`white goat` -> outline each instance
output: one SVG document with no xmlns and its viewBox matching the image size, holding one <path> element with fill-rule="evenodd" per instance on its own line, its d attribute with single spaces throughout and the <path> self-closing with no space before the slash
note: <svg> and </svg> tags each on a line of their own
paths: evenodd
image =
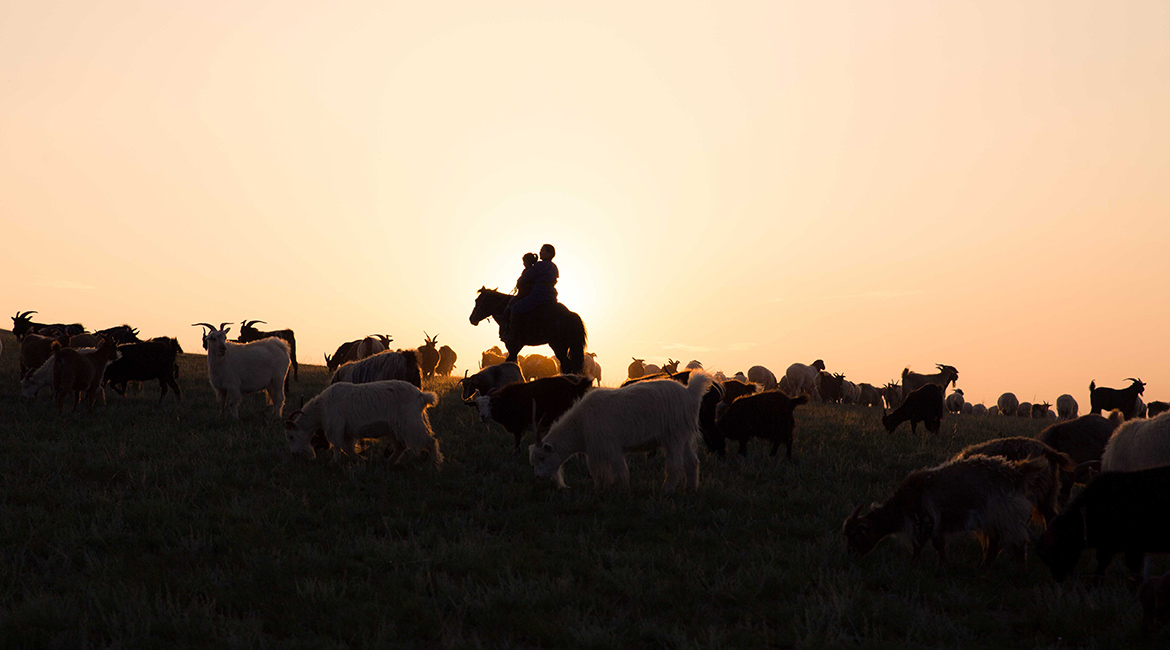
<svg viewBox="0 0 1170 650">
<path fill-rule="evenodd" d="M 583 361 L 583 365 L 582 374 L 587 377 L 593 379 L 596 386 L 601 386 L 602 371 L 601 367 L 596 360 L 596 353 L 590 352 L 586 352 Z"/>
<path fill-rule="evenodd" d="M 1063 394 L 1057 398 L 1056 404 L 1058 417 L 1062 420 L 1069 420 L 1078 418 L 1079 405 L 1073 396 L 1068 394 Z"/>
<path fill-rule="evenodd" d="M 629 451 L 646 451 L 660 447 L 664 448 L 666 469 L 665 492 L 672 492 L 684 479 L 687 489 L 697 489 L 699 474 L 699 460 L 694 447 L 699 436 L 698 417 L 700 402 L 713 382 L 709 374 L 699 370 L 691 371 L 687 386 L 671 380 L 642 381 L 619 389 L 596 388 L 589 392 L 556 421 L 539 446 L 533 444 L 528 451 L 537 477 L 559 480 L 561 466 L 569 458 L 579 453 L 584 453 L 596 489 L 601 489 L 617 481 L 628 489 L 629 473 L 624 454 Z"/>
<path fill-rule="evenodd" d="M 399 352 L 383 351 L 357 361 L 345 363 L 336 370 L 331 380 L 331 384 L 342 382 L 357 384 L 395 379 L 409 382 L 421 388 L 421 369 L 415 352 L 410 350 Z"/>
<path fill-rule="evenodd" d="M 1110 437 L 1101 459 L 1101 468 L 1103 472 L 1116 471 L 1136 471 L 1170 464 L 1170 413 L 1165 413 L 1151 419 L 1135 419 L 1124 422 Z"/>
<path fill-rule="evenodd" d="M 21 380 L 21 396 L 23 399 L 30 400 L 36 397 L 41 389 L 51 389 L 53 378 L 53 363 L 56 355 L 52 355 L 42 365 L 35 369 L 30 369 Z M 92 348 L 84 348 L 82 349 L 92 351 Z"/>
<path fill-rule="evenodd" d="M 203 335 L 203 347 L 207 352 L 209 381 L 216 391 L 220 404 L 221 413 L 229 413 L 232 418 L 238 419 L 239 405 L 243 394 L 265 391 L 267 400 L 273 404 L 273 418 L 279 418 L 285 401 L 284 382 L 291 365 L 290 349 L 288 343 L 275 336 L 244 344 L 226 340 L 230 323 L 222 323 L 218 329 L 207 323 L 192 324 L 207 328 Z"/>
<path fill-rule="evenodd" d="M 756 365 L 749 368 L 747 375 L 748 380 L 752 383 L 760 384 L 764 390 L 773 390 L 777 388 L 778 383 L 775 374 L 765 367 Z"/>
<path fill-rule="evenodd" d="M 789 395 L 796 396 L 802 394 L 817 395 L 815 388 L 815 378 L 819 372 L 825 370 L 824 361 L 819 359 L 810 365 L 806 365 L 799 363 L 793 363 L 787 369 L 785 375 L 788 380 L 790 391 Z"/>
<path fill-rule="evenodd" d="M 339 383 L 329 386 L 286 420 L 286 432 L 291 453 L 315 456 L 311 437 L 321 430 L 333 448 L 334 461 L 342 455 L 355 456 L 354 442 L 364 439 L 392 437 L 387 455 L 396 464 L 407 450 L 429 453 L 436 469 L 440 467 L 443 458 L 425 410 L 438 402 L 436 393 L 421 391 L 410 383 L 398 379 L 359 384 Z"/>
</svg>

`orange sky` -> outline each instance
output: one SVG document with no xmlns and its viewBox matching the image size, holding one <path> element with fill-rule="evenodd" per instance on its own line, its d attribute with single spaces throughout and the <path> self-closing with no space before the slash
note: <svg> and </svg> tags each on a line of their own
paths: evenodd
<svg viewBox="0 0 1170 650">
<path fill-rule="evenodd" d="M 461 353 L 460 370 L 495 342 L 494 327 L 466 322 L 478 286 L 512 287 L 524 253 L 547 241 L 557 245 L 563 301 L 583 315 L 609 384 L 622 377 L 630 357 L 696 359 L 730 373 L 758 363 L 776 370 L 818 358 L 854 381 L 885 382 L 906 366 L 929 371 L 937 361 L 956 365 L 969 398 L 990 403 L 1006 389 L 1029 401 L 1069 392 L 1086 404 L 1088 382 L 1119 386 L 1132 374 L 1148 381 L 1146 399 L 1170 398 L 1166 337 L 1170 187 L 1170 5 L 1164 2 L 762 3 L 480 3 L 294 2 L 104 3 L 42 1 L 0 4 L 0 213 L 5 277 L 0 304 L 98 328 L 129 321 L 148 335 L 178 335 L 187 351 L 199 351 L 197 322 L 260 318 L 297 331 L 301 359 L 316 360 L 343 340 L 386 331 L 405 347 L 421 344 L 424 329 Z"/>
</svg>

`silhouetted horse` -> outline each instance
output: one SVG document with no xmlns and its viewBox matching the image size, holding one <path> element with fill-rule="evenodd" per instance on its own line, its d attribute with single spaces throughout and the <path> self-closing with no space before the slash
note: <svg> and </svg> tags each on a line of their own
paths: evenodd
<svg viewBox="0 0 1170 650">
<path fill-rule="evenodd" d="M 560 364 L 561 372 L 567 374 L 579 374 L 583 371 L 584 353 L 587 337 L 586 329 L 580 316 L 560 303 L 551 303 L 538 306 L 522 316 L 513 314 L 511 318 L 512 342 L 505 342 L 508 350 L 508 361 L 517 362 L 518 353 L 525 346 L 549 344 Z M 488 317 L 493 317 L 498 323 L 507 305 L 513 299 L 512 295 L 481 287 L 469 320 L 473 326 Z"/>
</svg>

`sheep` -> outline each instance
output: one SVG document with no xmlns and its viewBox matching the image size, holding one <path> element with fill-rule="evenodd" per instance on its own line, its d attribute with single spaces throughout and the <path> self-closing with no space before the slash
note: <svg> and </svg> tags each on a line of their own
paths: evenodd
<svg viewBox="0 0 1170 650">
<path fill-rule="evenodd" d="M 703 370 L 703 364 L 697 360 L 690 360 L 684 369 L 687 370 Z"/>
<path fill-rule="evenodd" d="M 552 377 L 560 374 L 560 370 L 559 365 L 556 359 L 538 354 L 532 354 L 530 355 L 522 355 L 518 357 L 519 364 L 526 379 L 531 380 L 539 378 Z"/>
<path fill-rule="evenodd" d="M 62 347 L 60 342 L 53 342 L 53 391 L 57 410 L 60 411 L 67 396 L 72 393 L 74 410 L 79 402 L 81 391 L 85 391 L 88 410 L 92 411 L 94 403 L 101 392 L 101 380 L 107 365 L 119 356 L 116 344 L 111 340 L 103 338 L 98 347 L 91 352 Z"/>
<path fill-rule="evenodd" d="M 944 364 L 935 364 L 940 372 L 930 375 L 916 373 L 905 368 L 901 374 L 903 391 L 903 397 L 907 396 L 925 384 L 931 383 L 939 385 L 945 389 L 949 383 L 952 387 L 957 384 L 958 372 L 955 367 Z"/>
<path fill-rule="evenodd" d="M 983 403 L 973 404 L 972 411 L 972 415 L 988 415 L 988 409 Z"/>
<path fill-rule="evenodd" d="M 869 512 L 862 515 L 863 503 L 844 521 L 843 530 L 850 553 L 860 556 L 867 554 L 886 536 L 896 535 L 910 542 L 915 560 L 927 542 L 931 542 L 938 553 L 941 566 L 945 566 L 946 535 L 976 530 L 984 550 L 981 566 L 986 566 L 995 558 L 1001 546 L 1023 550 L 1028 538 L 1027 524 L 1034 507 L 1029 495 L 1034 492 L 1034 485 L 1049 468 L 1044 458 L 1019 461 L 977 455 L 967 458 L 951 460 L 941 465 L 912 472 L 885 502 L 872 504 Z M 928 383 L 941 395 L 943 386 Z"/>
<path fill-rule="evenodd" d="M 947 396 L 945 400 L 945 406 L 948 412 L 959 414 L 962 413 L 965 404 L 964 395 L 962 389 L 955 389 L 953 393 Z"/>
<path fill-rule="evenodd" d="M 488 367 L 501 364 L 507 361 L 507 357 L 498 346 L 494 346 L 482 352 L 481 355 L 480 370 L 484 369 Z"/>
<path fill-rule="evenodd" d="M 1079 407 L 1077 402 L 1073 396 L 1068 394 L 1063 394 L 1057 398 L 1056 406 L 1059 419 L 1064 420 L 1072 420 L 1077 418 Z"/>
<path fill-rule="evenodd" d="M 1120 425 L 1118 420 L 1091 414 L 1071 420 L 1050 425 L 1038 434 L 1037 439 L 1054 449 L 1069 456 L 1076 465 L 1075 472 L 1062 475 L 1061 500 L 1066 502 L 1075 483 L 1085 483 L 1089 482 L 1091 467 L 1098 465 L 1114 430 Z"/>
<path fill-rule="evenodd" d="M 1020 403 L 1015 414 L 1016 417 L 1025 418 L 1031 418 L 1032 408 L 1032 404 L 1026 401 Z"/>
<path fill-rule="evenodd" d="M 345 363 L 339 367 L 332 377 L 330 383 L 334 384 L 343 382 L 358 384 L 388 380 L 404 380 L 421 389 L 421 372 L 416 353 L 410 349 L 402 351 L 384 351 L 358 361 Z"/>
<path fill-rule="evenodd" d="M 761 385 L 765 391 L 776 390 L 778 383 L 776 377 L 770 370 L 763 366 L 757 365 L 749 368 L 747 375 L 749 381 Z"/>
<path fill-rule="evenodd" d="M 103 381 L 121 395 L 125 395 L 127 382 L 134 381 L 158 380 L 160 387 L 159 403 L 163 402 L 169 386 L 174 391 L 177 400 L 182 401 L 182 392 L 175 379 L 176 363 L 177 354 L 183 352 L 176 338 L 158 337 L 145 342 L 131 343 L 118 346 L 119 358 L 115 360 L 106 368 Z"/>
<path fill-rule="evenodd" d="M 882 393 L 880 389 L 868 383 L 862 383 L 858 385 L 859 391 L 858 403 L 870 407 L 882 405 Z"/>
<path fill-rule="evenodd" d="M 998 397 L 997 404 L 999 413 L 1005 416 L 1016 416 L 1020 403 L 1013 393 L 1007 392 Z"/>
<path fill-rule="evenodd" d="M 1148 406 L 1147 411 L 1147 416 L 1150 418 L 1154 418 L 1163 413 L 1170 411 L 1170 402 L 1160 401 L 1151 401 Z"/>
<path fill-rule="evenodd" d="M 439 348 L 439 361 L 434 374 L 442 376 L 450 376 L 455 368 L 457 358 L 457 354 L 451 347 L 444 345 Z"/>
<path fill-rule="evenodd" d="M 251 343 L 240 343 L 226 340 L 230 323 L 223 323 L 217 328 L 207 323 L 197 323 L 192 325 L 206 328 L 202 338 L 203 348 L 207 350 L 208 372 L 209 381 L 217 393 L 221 415 L 228 414 L 233 419 L 239 419 L 238 410 L 243 394 L 265 391 L 267 400 L 273 404 L 272 417 L 280 418 L 285 400 L 284 383 L 291 364 L 289 346 L 284 340 L 274 337 L 265 338 Z"/>
<path fill-rule="evenodd" d="M 1101 468 L 1102 472 L 1121 471 L 1135 471 L 1170 464 L 1170 415 L 1164 414 L 1152 419 L 1137 419 L 1124 422 L 1111 436 L 1101 457 Z"/>
<path fill-rule="evenodd" d="M 1035 403 L 1031 405 L 1031 410 L 1030 417 L 1033 419 L 1047 419 L 1050 413 L 1051 404 L 1047 402 Z"/>
<path fill-rule="evenodd" d="M 1031 496 L 1036 512 L 1046 524 L 1054 518 L 1057 512 L 1061 472 L 1072 472 L 1076 465 L 1069 456 L 1052 448 L 1039 440 L 1023 437 L 1008 437 L 988 441 L 966 447 L 955 456 L 956 459 L 979 455 L 1001 457 L 1010 461 L 1017 461 L 1040 457 L 1047 461 L 1049 468 L 1042 481 L 1038 478 L 1033 486 L 1037 489 Z"/>
<path fill-rule="evenodd" d="M 647 374 L 644 363 L 644 359 L 631 358 L 633 359 L 632 363 L 628 366 L 628 379 L 637 379 Z"/>
<path fill-rule="evenodd" d="M 832 374 L 822 371 L 817 374 L 815 385 L 817 393 L 820 397 L 821 401 L 828 403 L 833 403 L 840 402 L 843 397 L 844 374 Z"/>
<path fill-rule="evenodd" d="M 473 397 L 477 392 L 481 395 L 487 395 L 500 388 L 513 383 L 523 383 L 525 380 L 518 364 L 510 362 L 489 366 L 474 375 L 468 376 L 466 370 L 464 378 L 460 380 L 462 387 L 462 399 L 465 401 Z"/>
<path fill-rule="evenodd" d="M 882 396 L 885 403 L 885 408 L 889 410 L 895 409 L 901 404 L 902 398 L 902 390 L 899 383 L 891 381 L 886 384 L 882 390 Z"/>
<path fill-rule="evenodd" d="M 1123 553 L 1132 577 L 1143 574 L 1146 553 L 1170 553 L 1170 520 L 1165 515 L 1170 509 L 1170 467 L 1163 466 L 1139 471 L 1102 473 L 1086 486 L 1051 523 L 1037 543 L 1037 554 L 1049 567 L 1055 580 L 1061 583 L 1076 567 L 1084 548 L 1096 549 L 1096 579 L 1102 578 L 1112 559 L 1119 553 Z"/>
<path fill-rule="evenodd" d="M 328 371 L 332 373 L 344 362 L 351 348 L 362 341 L 359 339 L 340 344 L 332 356 L 325 354 L 323 355 L 325 360 Z"/>
<path fill-rule="evenodd" d="M 701 402 L 713 380 L 706 372 L 695 370 L 690 373 L 687 387 L 675 381 L 647 381 L 616 389 L 598 388 L 589 392 L 552 425 L 551 429 L 540 443 L 529 448 L 530 461 L 538 478 L 557 478 L 564 462 L 573 455 L 584 453 L 596 489 L 602 489 L 616 482 L 628 489 L 629 473 L 624 456 L 625 452 L 664 448 L 666 469 L 665 492 L 670 493 L 682 482 L 690 490 L 697 490 L 699 478 L 699 460 L 694 447 L 699 434 L 698 417 Z"/>
<path fill-rule="evenodd" d="M 444 459 L 428 419 L 426 409 L 437 404 L 438 398 L 434 392 L 424 392 L 406 381 L 388 380 L 359 384 L 339 383 L 328 386 L 300 409 L 290 414 L 285 424 L 290 453 L 316 457 L 311 439 L 320 429 L 333 448 L 333 457 L 336 462 L 342 454 L 352 457 L 357 455 L 354 446 L 357 440 L 391 436 L 387 457 L 396 464 L 407 450 L 429 453 L 435 469 L 439 469 Z"/>
<path fill-rule="evenodd" d="M 1139 379 L 1127 378 L 1132 384 L 1126 388 L 1121 390 L 1103 387 L 1097 388 L 1094 381 L 1090 382 L 1090 396 L 1091 406 L 1090 413 L 1099 414 L 1102 410 L 1109 411 L 1118 408 L 1127 419 L 1138 416 L 1137 400 L 1144 391 L 1145 384 Z"/>
<path fill-rule="evenodd" d="M 424 331 L 425 344 L 417 349 L 416 355 L 423 378 L 430 378 L 434 375 L 440 359 L 440 355 L 436 346 L 438 333 L 435 337 L 431 337 Z"/>
<path fill-rule="evenodd" d="M 1170 623 L 1170 573 L 1166 573 L 1145 581 L 1140 585 L 1137 593 L 1138 599 L 1143 609 L 1143 626 L 1147 633 L 1153 633 Z"/>
<path fill-rule="evenodd" d="M 938 436 L 944 411 L 944 390 L 942 386 L 934 383 L 928 383 L 908 395 L 900 406 L 888 414 L 883 411 L 882 423 L 888 433 L 893 433 L 899 424 L 908 420 L 911 422 L 912 432 L 915 435 L 918 422 L 925 422 L 926 430 Z"/>
<path fill-rule="evenodd" d="M 998 416 L 1000 413 L 998 406 L 993 405 L 987 409 L 987 415 L 992 416 Z"/>
<path fill-rule="evenodd" d="M 792 399 L 777 389 L 737 398 L 724 410 L 716 422 L 716 434 L 714 438 L 715 451 L 721 459 L 726 456 L 726 440 L 739 441 L 739 456 L 746 456 L 747 440 L 753 436 L 773 443 L 769 456 L 776 456 L 780 444 L 786 445 L 786 459 L 791 460 L 795 425 L 793 414 L 795 407 L 808 403 L 809 397 L 803 394 Z"/>
<path fill-rule="evenodd" d="M 972 404 L 968 402 L 964 402 L 961 410 L 961 414 L 966 415 L 970 415 L 974 414 L 974 408 Z"/>
<path fill-rule="evenodd" d="M 579 399 L 591 389 L 591 379 L 578 375 L 559 375 L 537 379 L 526 383 L 508 384 L 489 395 L 481 395 L 475 399 L 482 422 L 496 421 L 515 437 L 514 453 L 520 454 L 523 436 L 529 429 L 533 429 L 535 439 L 539 442 L 544 432 Z"/>
<path fill-rule="evenodd" d="M 592 380 L 594 384 L 600 386 L 602 379 L 602 368 L 596 360 L 596 353 L 590 352 L 586 352 L 583 361 L 583 369 L 582 374 Z"/>
<path fill-rule="evenodd" d="M 815 381 L 818 373 L 825 370 L 826 366 L 823 360 L 818 359 L 809 365 L 798 363 L 793 363 L 786 369 L 785 376 L 788 380 L 790 395 L 808 394 L 815 397 Z"/>
<path fill-rule="evenodd" d="M 285 329 L 270 331 L 262 331 L 255 328 L 254 324 L 268 324 L 263 320 L 249 320 L 245 319 L 241 323 L 241 328 L 238 343 L 248 343 L 270 337 L 277 337 L 289 344 L 293 380 L 299 381 L 299 367 L 296 355 L 296 345 L 295 332 L 291 329 Z M 288 391 L 288 380 L 286 376 L 285 390 Z"/>
</svg>

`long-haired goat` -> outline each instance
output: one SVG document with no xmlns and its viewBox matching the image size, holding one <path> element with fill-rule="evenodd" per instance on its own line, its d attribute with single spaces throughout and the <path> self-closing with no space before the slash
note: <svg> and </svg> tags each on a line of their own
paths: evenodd
<svg viewBox="0 0 1170 650">
<path fill-rule="evenodd" d="M 477 392 L 481 395 L 488 395 L 493 391 L 513 383 L 524 383 L 524 377 L 518 364 L 510 362 L 489 366 L 474 375 L 467 376 L 467 370 L 464 378 L 459 381 L 462 386 L 462 399 L 467 400 L 473 397 Z"/>
<path fill-rule="evenodd" d="M 1005 392 L 997 399 L 997 406 L 1000 414 L 1005 416 L 1014 417 L 1017 413 L 1020 403 L 1018 399 L 1013 393 Z"/>
<path fill-rule="evenodd" d="M 955 367 L 944 364 L 936 364 L 939 372 L 931 375 L 921 374 L 911 371 L 906 367 L 902 372 L 901 378 L 903 396 L 907 397 L 917 389 L 927 384 L 937 384 L 945 390 L 949 383 L 952 387 L 957 383 L 959 373 Z"/>
<path fill-rule="evenodd" d="M 1078 563 L 1084 549 L 1096 548 L 1096 578 L 1102 577 L 1113 558 L 1122 552 L 1132 576 L 1141 576 L 1146 553 L 1170 553 L 1170 519 L 1165 514 L 1170 511 L 1170 467 L 1164 466 L 1135 472 L 1106 472 L 1099 475 L 1085 487 L 1051 523 L 1037 544 L 1037 554 L 1051 569 L 1053 577 L 1059 582 L 1063 581 Z"/>
<path fill-rule="evenodd" d="M 348 362 L 339 367 L 332 377 L 330 383 L 334 384 L 342 382 L 357 384 L 390 380 L 402 380 L 421 388 L 421 370 L 415 352 L 411 350 L 384 351 L 354 362 Z"/>
<path fill-rule="evenodd" d="M 926 430 L 938 436 L 944 412 L 944 388 L 939 384 L 929 383 L 910 393 L 898 408 L 887 414 L 883 412 L 882 422 L 888 433 L 893 433 L 899 424 L 908 420 L 911 422 L 912 433 L 916 434 L 916 429 L 918 422 L 924 422 Z"/>
<path fill-rule="evenodd" d="M 580 453 L 586 455 L 588 467 L 596 488 L 601 489 L 616 482 L 628 488 L 629 473 L 624 454 L 630 451 L 645 451 L 660 447 L 664 449 L 666 472 L 665 491 L 669 493 L 685 481 L 686 489 L 697 489 L 699 478 L 699 460 L 694 446 L 699 437 L 698 416 L 701 402 L 713 380 L 706 372 L 692 370 L 686 387 L 673 380 L 647 381 L 616 389 L 597 388 L 586 394 L 554 424 L 540 444 L 530 447 L 530 460 L 538 478 L 558 478 L 561 466 L 569 458 Z"/>
<path fill-rule="evenodd" d="M 793 363 L 786 369 L 785 376 L 787 378 L 790 395 L 808 394 L 813 397 L 817 397 L 815 382 L 818 373 L 825 370 L 826 366 L 823 360 L 818 359 L 811 364 Z"/>
<path fill-rule="evenodd" d="M 916 559 L 927 542 L 932 542 L 944 566 L 946 535 L 976 530 L 984 550 L 982 565 L 992 561 L 1001 547 L 1023 549 L 1028 539 L 1027 525 L 1034 507 L 1029 495 L 1034 492 L 1034 484 L 1042 479 L 1049 468 L 1044 458 L 1010 462 L 998 457 L 975 456 L 952 460 L 939 466 L 912 472 L 885 502 L 872 504 L 869 512 L 862 515 L 863 503 L 844 521 L 843 530 L 850 552 L 863 556 L 887 536 L 896 535 L 909 541 Z"/>
<path fill-rule="evenodd" d="M 287 419 L 285 427 L 291 453 L 315 456 L 311 438 L 320 430 L 333 448 L 334 461 L 342 455 L 357 456 L 353 445 L 360 439 L 391 437 L 391 446 L 386 455 L 396 464 L 406 451 L 429 452 L 436 470 L 441 465 L 443 458 L 425 409 L 438 403 L 436 393 L 420 391 L 416 386 L 398 379 L 358 384 L 341 383 L 330 385 Z"/>
<path fill-rule="evenodd" d="M 1170 414 L 1164 414 L 1152 419 L 1139 419 L 1126 421 L 1112 434 L 1101 457 L 1101 468 L 1103 472 L 1120 471 L 1135 471 L 1163 465 L 1170 465 Z"/>
<path fill-rule="evenodd" d="M 1139 379 L 1127 378 L 1132 383 L 1126 389 L 1115 389 L 1103 387 L 1096 387 L 1095 381 L 1091 381 L 1090 388 L 1091 413 L 1098 414 L 1103 410 L 1108 411 L 1118 408 L 1127 420 L 1138 416 L 1137 404 L 1139 395 L 1144 393 L 1145 383 Z"/>
<path fill-rule="evenodd" d="M 1046 524 L 1056 515 L 1061 482 L 1061 471 L 1072 472 L 1076 465 L 1069 456 L 1054 449 L 1039 440 L 1023 437 L 1008 437 L 988 441 L 966 447 L 957 454 L 954 458 L 965 458 L 978 455 L 1002 457 L 1010 461 L 1016 461 L 1034 458 L 1043 458 L 1048 462 L 1049 470 L 1043 481 L 1038 481 L 1034 486 L 1037 490 L 1032 496 L 1035 509 Z"/>
<path fill-rule="evenodd" d="M 262 391 L 266 392 L 266 399 L 272 403 L 274 419 L 280 417 L 285 400 L 284 385 L 291 363 L 289 346 L 284 340 L 272 337 L 249 343 L 240 343 L 227 340 L 230 323 L 223 323 L 217 328 L 207 323 L 197 323 L 192 325 L 206 328 L 202 338 L 202 344 L 207 353 L 209 381 L 217 393 L 221 414 L 229 414 L 231 418 L 237 419 L 242 395 Z"/>
<path fill-rule="evenodd" d="M 721 458 L 726 456 L 726 439 L 739 442 L 738 455 L 746 456 L 747 440 L 752 437 L 758 437 L 772 443 L 770 456 L 776 456 L 780 445 L 784 444 L 786 448 L 786 458 L 791 460 L 795 426 L 794 411 L 797 406 L 808 403 L 809 398 L 806 394 L 791 398 L 776 389 L 737 398 L 723 411 L 716 423 L 716 434 L 714 438 L 715 451 Z"/>
<path fill-rule="evenodd" d="M 270 331 L 262 331 L 255 328 L 254 324 L 268 324 L 263 320 L 244 320 L 241 324 L 241 328 L 238 342 L 243 343 L 248 343 L 270 337 L 276 337 L 282 339 L 289 345 L 291 365 L 293 370 L 292 378 L 299 382 L 299 368 L 296 355 L 296 347 L 295 332 L 290 329 L 285 329 Z M 286 376 L 285 390 L 288 390 L 288 381 Z"/>
</svg>

